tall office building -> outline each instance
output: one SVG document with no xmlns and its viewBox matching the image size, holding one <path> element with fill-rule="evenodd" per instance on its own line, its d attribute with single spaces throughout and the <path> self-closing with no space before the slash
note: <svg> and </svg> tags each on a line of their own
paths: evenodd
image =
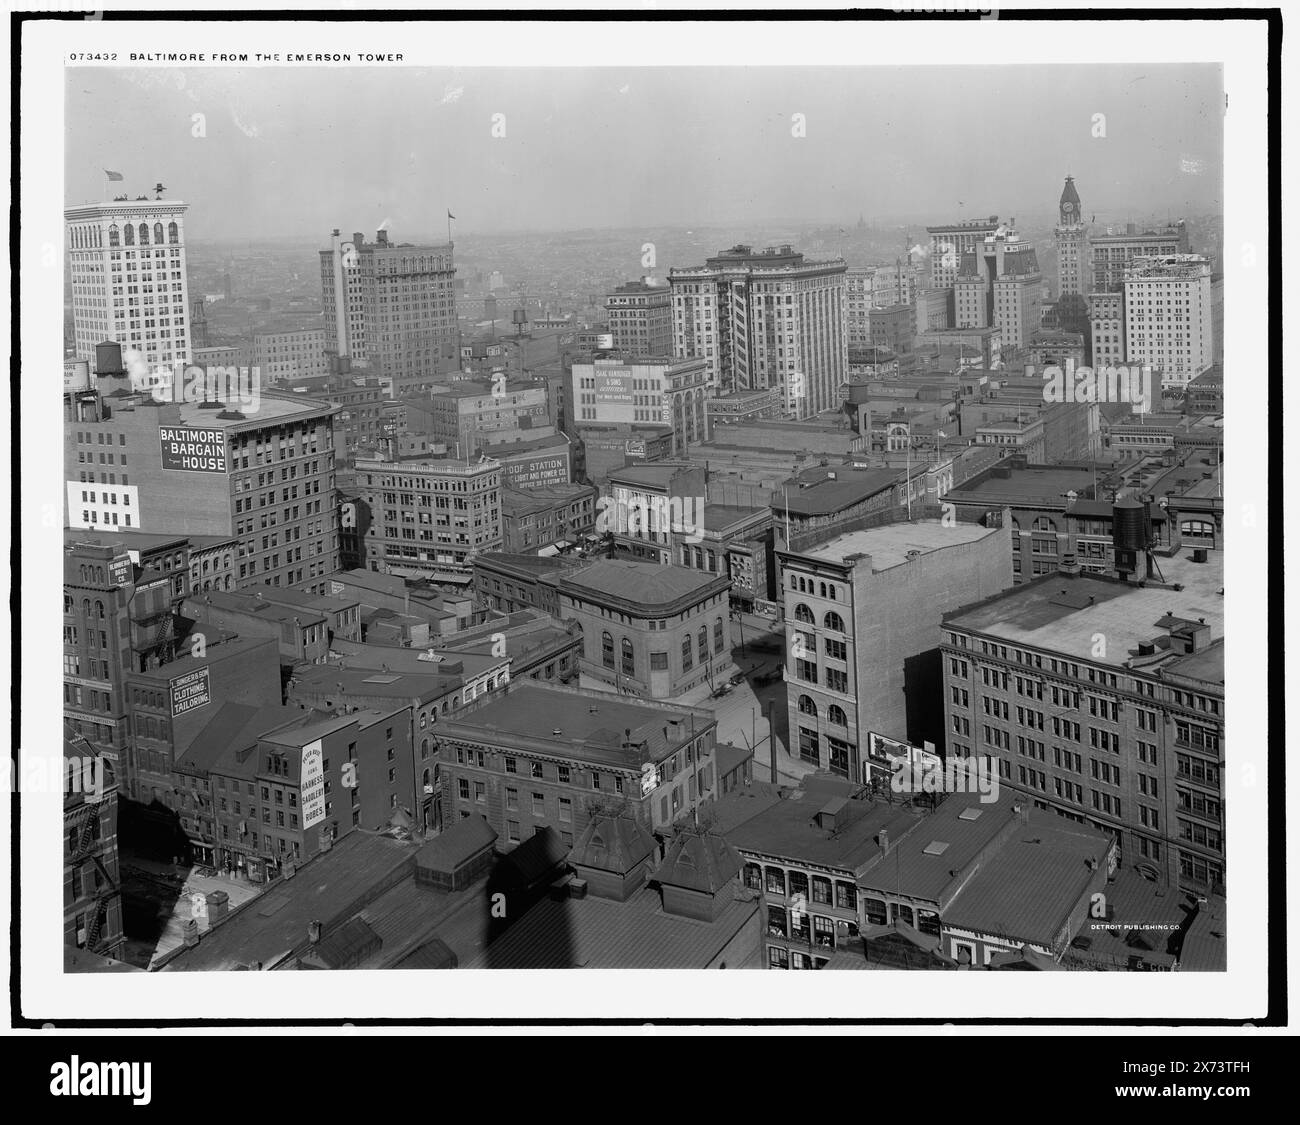
<svg viewBox="0 0 1300 1125">
<path fill-rule="evenodd" d="M 844 334 L 844 315 L 846 263 L 841 259 L 810 261 L 787 245 L 756 252 L 750 245 L 738 245 L 707 260 L 704 266 L 671 269 L 669 273 L 673 308 L 674 354 L 706 359 L 710 385 L 726 393 L 745 390 L 781 388 L 787 414 L 806 417 L 837 406 L 839 388 L 847 376 L 847 345 Z"/>
<path fill-rule="evenodd" d="M 1149 514 L 1135 501 L 1116 506 L 1116 557 L 1120 580 L 1061 572 L 970 605 L 945 618 L 942 649 L 948 756 L 990 755 L 997 758 L 1001 784 L 1065 818 L 1090 825 L 1119 838 L 1122 862 L 1184 891 L 1222 893 L 1224 874 L 1225 724 L 1222 554 L 1187 549 L 1151 565 Z"/>
<path fill-rule="evenodd" d="M 672 429 L 672 450 L 674 455 L 684 453 L 690 443 L 708 440 L 707 404 L 710 399 L 706 362 L 698 359 L 641 358 L 611 355 L 573 364 L 571 398 L 574 420 L 578 425 L 661 424 Z"/>
<path fill-rule="evenodd" d="M 1067 176 L 1059 203 L 1059 223 L 1054 232 L 1058 262 L 1058 298 L 1084 295 L 1091 281 L 1088 228 L 1082 217 L 1080 199 L 1072 176 Z"/>
<path fill-rule="evenodd" d="M 93 391 L 65 398 L 64 452 L 67 526 L 79 529 L 124 530 L 237 537 L 237 584 L 287 586 L 339 570 L 333 417 L 339 408 L 311 399 L 263 394 L 256 408 L 237 402 L 157 402 L 148 394 L 99 394 Z M 125 382 L 100 369 L 100 381 Z"/>
<path fill-rule="evenodd" d="M 140 352 L 150 368 L 189 362 L 192 341 L 186 330 L 189 311 L 184 230 L 185 202 L 159 199 L 112 200 L 67 208 L 64 212 L 71 272 L 75 354 L 78 359 L 94 360 L 96 344 L 109 340 Z"/>
<path fill-rule="evenodd" d="M 642 280 L 618 286 L 606 299 L 606 318 L 613 349 L 630 355 L 647 357 L 671 355 L 673 335 L 671 293 L 666 285 L 653 286 Z"/>
<path fill-rule="evenodd" d="M 1149 229 L 1139 232 L 1135 224 L 1129 223 L 1123 232 L 1116 232 L 1110 227 L 1103 233 L 1093 232 L 1089 238 L 1091 271 L 1090 293 L 1122 292 L 1126 271 L 1137 257 L 1155 257 L 1190 253 L 1190 243 L 1185 221 L 1181 220 L 1159 229 Z"/>
<path fill-rule="evenodd" d="M 455 272 L 452 243 L 425 246 L 390 242 L 386 230 L 377 231 L 375 242 L 366 242 L 363 233 L 354 233 L 350 242 L 343 242 L 337 229 L 332 232 L 330 249 L 319 251 L 327 351 L 348 364 L 394 380 L 395 390 L 404 382 L 459 369 L 460 353 L 454 284 Z"/>
<path fill-rule="evenodd" d="M 871 780 L 865 767 L 870 733 L 920 742 L 932 738 L 942 749 L 943 731 L 931 704 L 940 685 L 937 654 L 942 614 L 970 601 L 999 592 L 1012 585 L 1009 529 L 925 519 L 880 525 L 821 537 L 821 541 L 778 553 L 786 619 L 786 679 L 790 754 L 806 764 L 842 775 L 856 783 Z"/>
<path fill-rule="evenodd" d="M 503 544 L 501 508 L 502 465 L 497 461 L 483 457 L 473 463 L 453 458 L 424 458 L 400 461 L 359 458 L 356 463 L 357 487 L 370 511 L 371 523 L 365 539 L 366 562 L 371 570 L 417 577 L 466 566 L 480 552 L 500 550 Z"/>
<path fill-rule="evenodd" d="M 1090 295 L 1088 311 L 1091 349 L 1091 366 L 1097 369 L 1124 364 L 1126 357 L 1124 335 L 1124 298 L 1122 292 L 1114 293 L 1095 293 Z"/>
<path fill-rule="evenodd" d="M 1011 220 L 1006 226 L 1000 226 L 977 246 L 963 253 L 958 274 L 954 282 L 955 328 L 997 327 L 1002 331 L 1003 346 L 1012 349 L 1024 347 L 1040 325 L 1042 277 L 1032 244 L 1020 240 Z"/>
<path fill-rule="evenodd" d="M 1163 386 L 1184 387 L 1214 363 L 1213 318 L 1211 308 L 1211 269 L 1209 259 L 1198 255 L 1179 254 L 1160 257 L 1135 259 L 1124 279 L 1125 343 L 1128 361 L 1148 365 L 1162 377 Z"/>
<path fill-rule="evenodd" d="M 989 218 L 927 227 L 927 233 L 930 237 L 930 279 L 929 288 L 938 289 L 951 288 L 955 283 L 963 255 L 983 245 L 985 239 L 995 234 L 1000 227 L 997 215 Z"/>
<path fill-rule="evenodd" d="M 846 269 L 844 331 L 847 346 L 860 348 L 870 345 L 870 327 L 869 314 L 874 306 L 874 288 L 875 266 L 851 267 Z"/>
</svg>

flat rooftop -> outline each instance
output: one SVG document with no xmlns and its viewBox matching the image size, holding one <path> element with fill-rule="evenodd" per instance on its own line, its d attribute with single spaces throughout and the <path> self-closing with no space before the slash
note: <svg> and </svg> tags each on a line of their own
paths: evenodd
<svg viewBox="0 0 1300 1125">
<path fill-rule="evenodd" d="M 328 402 L 303 397 L 285 398 L 263 391 L 256 410 L 242 403 L 230 403 L 220 410 L 210 408 L 204 409 L 201 403 L 182 402 L 160 404 L 164 408 L 174 406 L 179 409 L 180 423 L 160 422 L 161 425 L 179 425 L 203 429 L 235 430 L 303 420 L 325 413 L 335 413 L 339 409 Z"/>
<path fill-rule="evenodd" d="M 821 515 L 843 510 L 891 488 L 902 478 L 903 472 L 897 469 L 879 469 L 857 468 L 851 465 L 819 466 L 802 472 L 774 492 L 772 507 L 777 511 L 801 515 Z"/>
<path fill-rule="evenodd" d="M 550 745 L 550 752 L 560 755 L 580 754 L 585 758 L 617 767 L 639 769 L 643 762 L 657 759 L 655 755 L 713 724 L 713 716 L 696 708 L 636 702 L 608 693 L 551 688 L 527 680 L 513 682 L 507 692 L 488 696 L 487 701 L 438 724 L 444 737 L 482 738 L 486 735 Z M 647 748 L 623 747 L 624 732 L 630 728 L 632 743 L 648 742 Z M 664 728 L 669 727 L 669 737 L 665 739 Z"/>
<path fill-rule="evenodd" d="M 620 597 L 649 606 L 666 605 L 679 599 L 698 595 L 703 598 L 705 590 L 727 580 L 723 576 L 712 572 L 615 559 L 598 561 L 587 567 L 563 578 L 560 585 L 562 590 Z"/>
<path fill-rule="evenodd" d="M 1224 636 L 1223 558 L 1221 552 L 1211 551 L 1205 564 L 1193 563 L 1187 549 L 1170 558 L 1156 558 L 1166 584 L 1140 587 L 1095 577 L 1053 574 L 1013 589 L 946 618 L 945 625 L 971 629 L 1013 643 L 1060 653 L 1086 661 L 1121 667 L 1136 651 L 1139 643 L 1148 642 L 1164 632 L 1156 623 L 1168 615 L 1195 621 L 1204 619 L 1216 641 Z M 1222 680 L 1222 645 L 1160 665 L 1187 675 L 1187 668 L 1213 673 L 1218 668 L 1216 683 Z M 1094 656 L 1093 634 L 1102 632 L 1107 638 L 1107 657 Z M 1181 583 L 1182 591 L 1171 588 Z"/>
<path fill-rule="evenodd" d="M 1028 466 L 1024 468 L 1012 469 L 1005 475 L 992 474 L 978 483 L 966 483 L 949 491 L 947 498 L 977 497 L 994 494 L 1000 498 L 1034 500 L 1043 499 L 1062 504 L 1066 503 L 1066 494 L 1072 491 L 1081 495 L 1093 487 L 1094 473 L 1091 468 L 1079 467 Z"/>
<path fill-rule="evenodd" d="M 727 832 L 725 840 L 739 851 L 809 863 L 851 872 L 882 854 L 875 837 L 883 828 L 891 839 L 898 839 L 917 825 L 920 816 L 898 804 L 866 800 L 847 800 L 832 796 L 829 790 L 804 788 L 793 792 L 787 798 L 768 805 Z M 814 819 L 822 808 L 833 801 L 841 805 L 836 817 L 837 828 L 835 832 L 820 828 Z"/>
<path fill-rule="evenodd" d="M 810 550 L 798 552 L 806 557 L 837 563 L 852 555 L 866 554 L 871 556 L 873 572 L 879 572 L 905 563 L 909 551 L 915 550 L 925 554 L 951 547 L 973 543 L 1000 532 L 999 528 L 988 528 L 975 524 L 959 523 L 946 527 L 940 520 L 919 520 L 912 522 L 901 522 L 842 534 Z"/>
</svg>

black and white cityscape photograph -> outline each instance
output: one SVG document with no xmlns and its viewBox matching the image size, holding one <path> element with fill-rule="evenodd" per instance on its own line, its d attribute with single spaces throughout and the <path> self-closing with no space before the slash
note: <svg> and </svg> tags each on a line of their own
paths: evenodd
<svg viewBox="0 0 1300 1125">
<path fill-rule="evenodd" d="M 636 23 L 466 22 L 334 12 L 329 20 L 77 14 L 22 27 L 21 375 L 14 378 L 13 458 L 15 790 L 21 791 L 21 1027 L 235 1020 L 713 1018 L 1267 1021 L 1284 932 L 1281 800 L 1280 568 L 1272 569 L 1270 444 L 1281 442 L 1280 322 L 1268 316 L 1275 248 L 1268 79 L 1276 12 L 1149 22 L 1100 9 L 1056 22 L 994 10 L 806 22 Z M 106 1093 L 75 1056 L 49 1093 Z M 1131 1057 L 1167 1060 L 1125 1081 L 1184 1081 L 1168 1046 Z M 790 970 L 886 974 L 796 985 Z M 62 583 L 61 671 L 49 622 Z M 49 386 L 55 346 L 62 349 L 62 397 Z M 231 976 L 311 970 L 324 978 Z"/>
</svg>

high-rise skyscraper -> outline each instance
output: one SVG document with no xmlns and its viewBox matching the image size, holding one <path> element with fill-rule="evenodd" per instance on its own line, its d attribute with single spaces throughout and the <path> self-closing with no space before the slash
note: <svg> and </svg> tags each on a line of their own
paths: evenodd
<svg viewBox="0 0 1300 1125">
<path fill-rule="evenodd" d="M 1124 231 L 1117 232 L 1108 227 L 1105 233 L 1095 232 L 1089 238 L 1091 271 L 1092 276 L 1090 292 L 1122 292 L 1126 271 L 1135 258 L 1191 253 L 1186 223 L 1181 220 L 1159 229 L 1138 230 L 1135 224 L 1129 223 Z"/>
<path fill-rule="evenodd" d="M 804 418 L 835 406 L 847 372 L 847 347 L 844 331 L 845 278 L 847 266 L 842 258 L 811 262 L 788 245 L 756 251 L 749 245 L 738 245 L 711 258 L 702 266 L 669 270 L 673 307 L 673 345 L 676 355 L 705 358 L 711 385 L 726 393 L 743 390 L 781 388 L 787 413 Z"/>
<path fill-rule="evenodd" d="M 1084 294 L 1091 281 L 1089 255 L 1088 228 L 1082 217 L 1080 199 L 1072 176 L 1067 176 L 1059 203 L 1059 223 L 1055 231 L 1055 237 L 1058 260 L 1058 297 Z"/>
<path fill-rule="evenodd" d="M 395 386 L 459 368 L 459 338 L 454 287 L 455 270 L 452 243 L 423 246 L 390 242 L 387 230 L 378 230 L 375 242 L 366 242 L 362 233 L 354 233 L 350 242 L 343 242 L 337 229 L 332 234 L 331 249 L 319 251 L 328 352 L 372 374 L 393 379 Z"/>
<path fill-rule="evenodd" d="M 121 199 L 66 208 L 65 221 L 70 262 L 76 358 L 94 361 L 96 344 L 109 340 L 140 353 L 150 368 L 189 362 L 192 342 L 186 328 L 189 310 L 184 225 L 186 202 L 143 198 L 134 200 Z"/>
<path fill-rule="evenodd" d="M 1002 330 L 1003 346 L 1010 349 L 1025 347 L 1032 333 L 1040 327 L 1042 277 L 1032 244 L 1021 241 L 1011 219 L 1006 226 L 1000 226 L 977 246 L 964 252 L 954 284 L 955 328 L 997 327 Z"/>
<path fill-rule="evenodd" d="M 1000 227 L 997 215 L 989 218 L 928 227 L 926 229 L 930 237 L 930 289 L 941 289 L 953 287 L 964 254 L 982 245 L 985 239 L 995 234 Z"/>
<path fill-rule="evenodd" d="M 638 357 L 666 358 L 672 355 L 672 316 L 670 291 L 666 285 L 651 285 L 646 279 L 619 286 L 606 297 L 607 322 L 614 350 Z"/>
<path fill-rule="evenodd" d="M 1124 283 L 1125 344 L 1128 362 L 1150 365 L 1165 387 L 1183 387 L 1214 363 L 1213 323 L 1210 298 L 1211 270 L 1209 259 L 1198 255 L 1179 254 L 1153 258 L 1137 258 L 1129 268 Z"/>
</svg>

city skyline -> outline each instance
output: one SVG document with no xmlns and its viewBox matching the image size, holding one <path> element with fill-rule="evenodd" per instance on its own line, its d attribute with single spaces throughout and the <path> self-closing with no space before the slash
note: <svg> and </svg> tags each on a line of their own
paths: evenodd
<svg viewBox="0 0 1300 1125">
<path fill-rule="evenodd" d="M 105 169 L 124 174 L 123 189 L 135 196 L 170 178 L 173 194 L 207 216 L 202 237 L 322 236 L 335 226 L 372 231 L 386 220 L 394 230 L 425 239 L 445 229 L 447 211 L 476 234 L 672 226 L 852 221 L 935 221 L 986 216 L 1050 217 L 1065 173 L 1085 183 L 1086 210 L 1112 222 L 1220 211 L 1222 203 L 1222 77 L 1217 64 L 1052 67 L 640 68 L 305 70 L 234 68 L 70 69 L 65 83 L 67 203 L 101 198 Z M 953 105 L 997 105 L 999 135 L 1017 138 L 1005 153 Z"/>
</svg>

